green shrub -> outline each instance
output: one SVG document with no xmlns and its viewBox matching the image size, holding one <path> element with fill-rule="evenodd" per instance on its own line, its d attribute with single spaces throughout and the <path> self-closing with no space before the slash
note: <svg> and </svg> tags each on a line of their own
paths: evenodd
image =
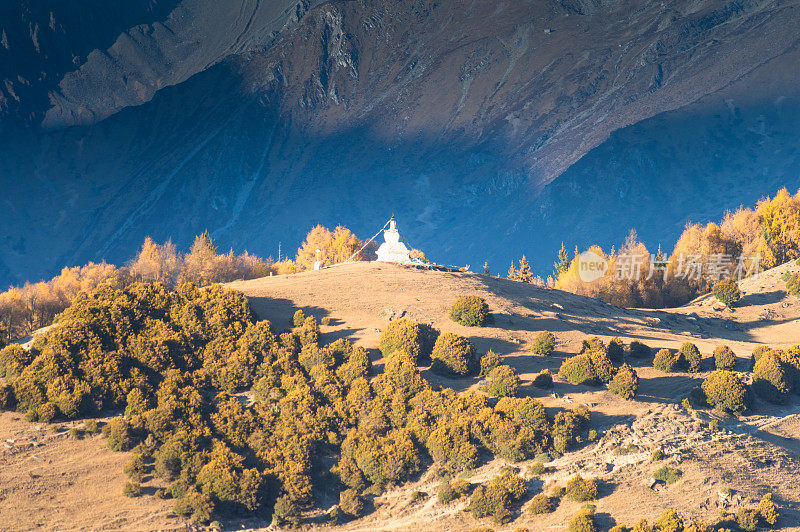
<svg viewBox="0 0 800 532">
<path fill-rule="evenodd" d="M 471 327 L 482 327 L 485 323 L 488 317 L 489 311 L 488 306 L 483 298 L 475 295 L 461 295 L 455 302 L 451 308 L 450 315 L 451 320 L 464 326 Z"/>
<path fill-rule="evenodd" d="M 731 308 L 741 299 L 741 294 L 737 284 L 733 279 L 723 279 L 714 284 L 712 291 L 716 298 L 727 307 Z"/>
<path fill-rule="evenodd" d="M 541 356 L 550 356 L 553 354 L 556 344 L 556 337 L 551 332 L 545 331 L 540 331 L 535 338 L 531 348 L 533 354 Z"/>
<path fill-rule="evenodd" d="M 483 390 L 489 395 L 495 397 L 515 397 L 520 387 L 520 379 L 515 369 L 507 365 L 500 365 L 493 369 L 488 376 L 488 381 Z"/>
<path fill-rule="evenodd" d="M 661 514 L 654 524 L 654 528 L 660 532 L 682 532 L 684 529 L 684 522 L 678 514 L 676 510 L 672 509 L 664 509 Z"/>
<path fill-rule="evenodd" d="M 91 435 L 95 435 L 100 433 L 101 431 L 100 427 L 97 421 L 92 419 L 84 420 L 84 430 Z"/>
<path fill-rule="evenodd" d="M 594 511 L 590 508 L 581 508 L 576 515 L 572 517 L 568 523 L 568 532 L 597 532 L 597 527 L 594 520 Z"/>
<path fill-rule="evenodd" d="M 674 353 L 665 347 L 657 352 L 653 360 L 653 367 L 661 371 L 668 372 L 672 372 L 676 371 L 680 364 L 681 358 L 679 353 Z"/>
<path fill-rule="evenodd" d="M 617 337 L 613 337 L 609 342 L 607 348 L 607 352 L 609 357 L 613 362 L 618 363 L 622 362 L 625 354 L 625 345 L 623 341 Z"/>
<path fill-rule="evenodd" d="M 445 481 L 440 484 L 437 491 L 437 498 L 439 503 L 445 505 L 469 493 L 471 486 L 469 482 L 463 479 L 451 481 Z"/>
<path fill-rule="evenodd" d="M 680 470 L 672 468 L 668 466 L 662 466 L 653 473 L 653 477 L 655 480 L 663 482 L 668 485 L 673 483 L 679 479 L 682 475 L 682 472 Z"/>
<path fill-rule="evenodd" d="M 210 496 L 197 490 L 193 486 L 177 500 L 173 509 L 178 515 L 191 516 L 192 521 L 199 523 L 207 523 L 211 520 L 215 507 L 214 503 Z M 276 511 L 277 512 L 278 503 L 276 503 Z"/>
<path fill-rule="evenodd" d="M 719 345 L 713 351 L 716 369 L 731 370 L 735 367 L 736 361 L 736 356 L 728 345 Z"/>
<path fill-rule="evenodd" d="M 330 317 L 323 317 L 320 321 L 320 325 L 325 326 L 330 326 L 332 323 L 332 318 Z"/>
<path fill-rule="evenodd" d="M 772 500 L 772 493 L 766 493 L 758 504 L 756 509 L 757 511 L 759 520 L 762 525 L 766 527 L 774 527 L 777 523 L 779 519 L 779 508 Z"/>
<path fill-rule="evenodd" d="M 449 374 L 464 376 L 468 375 L 474 371 L 475 363 L 475 349 L 472 343 L 467 339 L 456 334 L 447 332 L 440 335 L 435 344 L 431 357 L 433 361 L 432 365 L 432 369 L 438 373 Z"/>
<path fill-rule="evenodd" d="M 294 527 L 298 526 L 301 518 L 301 514 L 299 505 L 289 497 L 284 495 L 277 499 L 273 509 L 272 521 L 276 526 Z"/>
<path fill-rule="evenodd" d="M 752 387 L 755 393 L 769 402 L 778 403 L 784 403 L 790 391 L 790 384 L 780 359 L 776 355 L 774 350 L 760 357 L 753 369 L 753 382 Z"/>
<path fill-rule="evenodd" d="M 737 377 L 735 373 L 725 370 L 714 370 L 703 382 L 701 388 L 707 403 L 714 408 L 718 410 L 735 414 L 741 414 L 746 410 L 747 390 L 745 386 Z"/>
<path fill-rule="evenodd" d="M 665 454 L 661 448 L 656 448 L 653 452 L 651 456 L 651 462 L 655 462 L 663 460 L 665 458 Z"/>
<path fill-rule="evenodd" d="M 681 345 L 679 352 L 688 371 L 694 373 L 700 371 L 701 365 L 701 355 L 698 348 L 692 342 L 686 342 Z"/>
<path fill-rule="evenodd" d="M 800 272 L 786 272 L 780 278 L 785 281 L 787 290 L 790 294 L 796 297 L 800 297 Z"/>
<path fill-rule="evenodd" d="M 548 388 L 552 387 L 553 383 L 553 378 L 551 373 L 549 369 L 544 369 L 535 375 L 532 381 L 533 386 L 540 388 Z"/>
<path fill-rule="evenodd" d="M 540 493 L 534 496 L 528 506 L 527 511 L 532 515 L 539 515 L 552 513 L 556 507 L 556 500 L 543 493 Z"/>
<path fill-rule="evenodd" d="M 55 404 L 51 402 L 46 402 L 38 406 L 36 410 L 38 421 L 45 423 L 49 423 L 53 421 L 58 415 L 58 410 Z"/>
<path fill-rule="evenodd" d="M 590 359 L 596 375 L 599 381 L 603 383 L 609 383 L 614 376 L 615 372 L 613 364 L 608 355 L 607 348 L 600 341 L 598 345 L 587 350 L 582 354 L 587 355 Z"/>
<path fill-rule="evenodd" d="M 565 360 L 560 367 L 559 374 L 564 379 L 573 384 L 597 384 L 599 380 L 591 359 L 586 353 L 581 355 L 576 355 Z"/>
<path fill-rule="evenodd" d="M 582 478 L 579 474 L 577 474 L 567 482 L 566 489 L 566 496 L 570 499 L 577 502 L 583 502 L 597 499 L 598 488 L 595 480 Z"/>
<path fill-rule="evenodd" d="M 402 351 L 410 356 L 414 364 L 416 365 L 422 353 L 422 333 L 419 324 L 409 319 L 391 320 L 381 333 L 379 344 L 379 348 L 385 359 L 396 351 Z"/>
<path fill-rule="evenodd" d="M 486 487 L 478 486 L 472 496 L 466 509 L 477 519 L 491 515 L 495 521 L 502 524 L 510 519 L 512 506 L 524 497 L 527 490 L 523 479 L 511 471 L 506 471 L 496 476 Z"/>
<path fill-rule="evenodd" d="M 632 340 L 628 346 L 628 352 L 629 356 L 637 359 L 641 359 L 648 358 L 651 354 L 651 348 L 645 344 L 637 340 Z"/>
<path fill-rule="evenodd" d="M 16 398 L 14 394 L 13 386 L 6 384 L 0 384 L 0 412 L 5 411 L 13 411 L 16 407 Z"/>
<path fill-rule="evenodd" d="M 364 502 L 355 489 L 348 489 L 340 492 L 339 506 L 340 510 L 345 514 L 352 517 L 357 518 L 362 516 L 364 512 Z"/>
<path fill-rule="evenodd" d="M 306 317 L 303 311 L 301 310 L 297 310 L 294 314 L 292 319 L 292 323 L 294 327 L 302 327 L 306 319 Z"/>
<path fill-rule="evenodd" d="M 132 429 L 129 422 L 122 418 L 114 418 L 103 427 L 103 433 L 107 438 L 107 447 L 113 451 L 122 452 L 131 450 L 135 444 Z"/>
<path fill-rule="evenodd" d="M 547 472 L 547 467 L 540 461 L 535 461 L 529 466 L 528 470 L 529 474 L 533 476 L 539 476 Z"/>
<path fill-rule="evenodd" d="M 484 377 L 488 376 L 490 372 L 501 364 L 501 359 L 499 355 L 490 349 L 486 354 L 481 357 L 480 362 L 480 372 L 479 376 Z"/>
<path fill-rule="evenodd" d="M 634 398 L 638 390 L 638 376 L 635 370 L 629 364 L 623 364 L 619 369 L 609 384 L 609 391 L 626 400 L 630 400 Z"/>
<path fill-rule="evenodd" d="M 796 345 L 787 350 L 776 350 L 776 354 L 779 358 L 783 366 L 789 384 L 790 390 L 800 394 L 800 345 Z"/>
<path fill-rule="evenodd" d="M 751 371 L 755 364 L 762 355 L 773 350 L 771 347 L 764 345 L 760 345 L 752 351 L 750 367 Z"/>
<path fill-rule="evenodd" d="M 133 498 L 142 496 L 142 492 L 141 485 L 137 482 L 126 482 L 123 488 L 123 494 L 124 496 Z"/>
<path fill-rule="evenodd" d="M 124 473 L 129 476 L 132 482 L 138 483 L 142 482 L 144 475 L 146 472 L 146 467 L 142 456 L 137 454 L 130 460 L 126 463 L 123 469 Z"/>
<path fill-rule="evenodd" d="M 753 532 L 758 528 L 759 522 L 757 510 L 750 508 L 739 508 L 736 512 L 734 518 L 738 527 L 743 531 L 749 532 Z"/>
</svg>

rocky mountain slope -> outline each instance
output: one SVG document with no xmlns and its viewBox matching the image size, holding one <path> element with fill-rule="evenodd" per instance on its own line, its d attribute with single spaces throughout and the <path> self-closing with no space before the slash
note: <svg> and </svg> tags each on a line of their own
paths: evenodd
<svg viewBox="0 0 800 532">
<path fill-rule="evenodd" d="M 442 262 L 479 264 L 486 260 L 498 271 L 525 252 L 544 273 L 559 243 L 618 242 L 632 226 L 650 242 L 670 245 L 686 221 L 720 217 L 722 209 L 750 203 L 784 185 L 800 187 L 797 120 L 800 110 L 797 85 L 798 1 L 717 2 L 539 1 L 506 3 L 403 1 L 258 2 L 161 1 L 117 13 L 87 2 L 92 17 L 80 17 L 77 8 L 40 9 L 18 0 L 0 24 L 0 179 L 4 192 L 0 214 L 0 283 L 50 276 L 59 266 L 104 258 L 120 262 L 130 257 L 146 235 L 187 246 L 194 235 L 208 228 L 222 246 L 275 255 L 278 241 L 291 250 L 314 223 L 346 224 L 366 238 L 395 212 L 410 243 Z"/>
</svg>

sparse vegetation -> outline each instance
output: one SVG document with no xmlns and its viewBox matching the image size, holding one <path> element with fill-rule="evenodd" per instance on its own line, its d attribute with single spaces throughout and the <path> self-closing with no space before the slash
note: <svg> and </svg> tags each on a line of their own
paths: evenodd
<svg viewBox="0 0 800 532">
<path fill-rule="evenodd" d="M 556 337 L 551 332 L 545 331 L 541 331 L 536 336 L 532 345 L 531 350 L 534 355 L 543 356 L 550 356 L 553 354 L 556 344 Z"/>
<path fill-rule="evenodd" d="M 463 479 L 459 479 L 454 481 L 445 481 L 440 484 L 437 493 L 437 499 L 440 504 L 448 504 L 461 497 L 468 494 L 471 488 L 471 484 L 467 481 Z"/>
<path fill-rule="evenodd" d="M 471 327 L 481 327 L 485 324 L 489 314 L 488 306 L 483 298 L 476 295 L 463 295 L 457 299 L 451 308 L 450 313 L 451 320 L 464 326 Z"/>
</svg>

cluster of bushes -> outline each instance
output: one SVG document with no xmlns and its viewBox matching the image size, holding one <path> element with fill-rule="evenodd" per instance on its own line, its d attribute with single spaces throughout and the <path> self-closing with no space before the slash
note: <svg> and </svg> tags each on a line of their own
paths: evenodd
<svg viewBox="0 0 800 532">
<path fill-rule="evenodd" d="M 786 272 L 780 277 L 785 283 L 787 291 L 792 295 L 796 297 L 800 297 L 800 272 Z"/>
<path fill-rule="evenodd" d="M 732 308 L 741 298 L 741 294 L 737 283 L 733 279 L 727 278 L 719 281 L 713 285 L 712 292 L 718 301 L 719 301 L 729 308 Z"/>
<path fill-rule="evenodd" d="M 625 399 L 632 399 L 635 395 L 638 388 L 638 377 L 634 369 L 628 363 L 616 368 L 608 351 L 614 352 L 616 360 L 621 360 L 620 349 L 624 349 L 621 341 L 615 337 L 607 347 L 597 336 L 584 341 L 581 351 L 576 355 L 565 360 L 559 370 L 559 375 L 572 384 L 579 384 L 596 385 L 604 383 L 608 384 L 609 390 Z M 634 349 L 638 351 L 645 344 L 630 342 Z"/>
<path fill-rule="evenodd" d="M 461 360 L 445 347 L 454 345 L 471 352 L 456 338 L 443 334 L 434 343 L 426 333 L 386 335 L 402 339 L 402 350 L 389 350 L 383 374 L 371 378 L 368 353 L 344 340 L 319 346 L 319 325 L 312 316 L 290 331 L 275 334 L 267 321 L 256 321 L 244 296 L 216 285 L 201 289 L 187 283 L 172 291 L 162 284 L 135 283 L 122 288 L 103 287 L 81 295 L 58 317 L 59 326 L 38 337 L 30 352 L 13 345 L 0 351 L 0 369 L 7 385 L 2 391 L 6 407 L 12 404 L 34 420 L 73 419 L 113 408 L 126 412 L 103 427 L 110 448 L 121 451 L 132 450 L 137 454 L 125 469 L 131 478 L 125 494 L 137 495 L 141 479 L 152 474 L 171 483 L 156 495 L 175 499 L 175 511 L 204 523 L 217 513 L 271 512 L 276 525 L 298 524 L 302 510 L 314 505 L 314 493 L 331 485 L 323 457 L 335 457 L 342 516 L 356 516 L 363 512 L 365 498 L 418 473 L 429 458 L 439 468 L 454 473 L 475 468 L 484 459 L 493 456 L 516 462 L 547 452 L 563 452 L 585 440 L 589 411 L 584 407 L 549 415 L 541 403 L 532 398 L 503 397 L 492 407 L 482 394 L 459 394 L 451 389 L 434 390 L 421 375 L 409 350 L 423 356 L 430 349 L 435 357 L 457 368 Z M 231 394 L 251 389 L 256 401 L 248 407 Z"/>
<path fill-rule="evenodd" d="M 476 518 L 481 518 L 491 516 L 495 522 L 501 524 L 506 522 L 510 519 L 514 505 L 518 504 L 527 493 L 527 488 L 525 482 L 513 468 L 507 468 L 491 480 L 487 486 L 480 485 L 474 490 L 466 509 Z"/>
<path fill-rule="evenodd" d="M 484 299 L 476 295 L 463 295 L 458 298 L 452 306 L 450 312 L 450 318 L 455 322 L 468 327 L 482 327 L 486 322 L 489 316 L 489 309 Z"/>
<path fill-rule="evenodd" d="M 702 358 L 698 348 L 692 342 L 684 342 L 677 352 L 673 352 L 669 349 L 665 348 L 658 351 L 654 357 L 653 364 L 655 368 L 665 372 L 686 371 L 694 373 L 700 371 Z"/>
<path fill-rule="evenodd" d="M 63 269 L 60 274 L 49 281 L 14 287 L 0 294 L 0 346 L 22 337 L 37 329 L 51 324 L 55 316 L 67 308 L 81 292 L 92 292 L 102 285 L 110 285 L 115 288 L 121 288 L 135 282 L 157 282 L 172 287 L 188 282 L 201 286 L 243 279 L 253 279 L 273 274 L 291 273 L 313 269 L 317 249 L 323 265 L 342 262 L 355 254 L 352 260 L 371 260 L 375 252 L 369 246 L 360 252 L 364 243 L 343 226 L 331 231 L 318 225 L 309 232 L 295 259 L 276 262 L 249 254 L 219 253 L 217 247 L 207 232 L 196 237 L 188 253 L 181 253 L 170 240 L 161 245 L 147 237 L 138 254 L 123 267 L 103 263 Z"/>
<path fill-rule="evenodd" d="M 751 359 L 752 363 L 753 381 L 752 388 L 755 393 L 769 402 L 778 403 L 784 403 L 790 393 L 800 394 L 800 344 L 788 349 L 772 349 L 766 346 L 761 346 L 753 351 Z"/>
</svg>

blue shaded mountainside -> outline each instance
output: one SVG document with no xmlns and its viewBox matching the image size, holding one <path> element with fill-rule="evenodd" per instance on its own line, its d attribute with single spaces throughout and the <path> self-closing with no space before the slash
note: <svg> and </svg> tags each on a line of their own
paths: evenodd
<svg viewBox="0 0 800 532">
<path fill-rule="evenodd" d="M 348 1 L 263 4 L 243 1 L 220 8 L 205 0 L 152 4 L 152 10 L 109 22 L 96 10 L 97 40 L 82 33 L 72 72 L 62 60 L 44 58 L 48 42 L 65 49 L 63 41 L 42 37 L 60 16 L 44 12 L 33 54 L 41 73 L 20 75 L 3 63 L 0 87 L 0 226 L 0 285 L 50 277 L 62 267 L 102 259 L 121 264 L 134 255 L 146 235 L 187 248 L 194 236 L 207 228 L 220 247 L 276 256 L 278 244 L 293 250 L 313 224 L 346 225 L 366 239 L 394 212 L 410 245 L 425 250 L 434 261 L 478 267 L 485 259 L 496 273 L 525 253 L 537 271 L 547 275 L 558 246 L 619 243 L 633 226 L 648 245 L 671 247 L 686 222 L 718 219 L 725 209 L 751 203 L 783 186 L 800 187 L 799 78 L 799 2 L 675 2 L 671 5 L 625 2 L 532 2 L 510 5 L 423 2 Z M 2 21 L 6 56 L 29 37 L 30 19 L 10 24 Z M 111 45 L 108 34 L 122 32 Z"/>
</svg>

